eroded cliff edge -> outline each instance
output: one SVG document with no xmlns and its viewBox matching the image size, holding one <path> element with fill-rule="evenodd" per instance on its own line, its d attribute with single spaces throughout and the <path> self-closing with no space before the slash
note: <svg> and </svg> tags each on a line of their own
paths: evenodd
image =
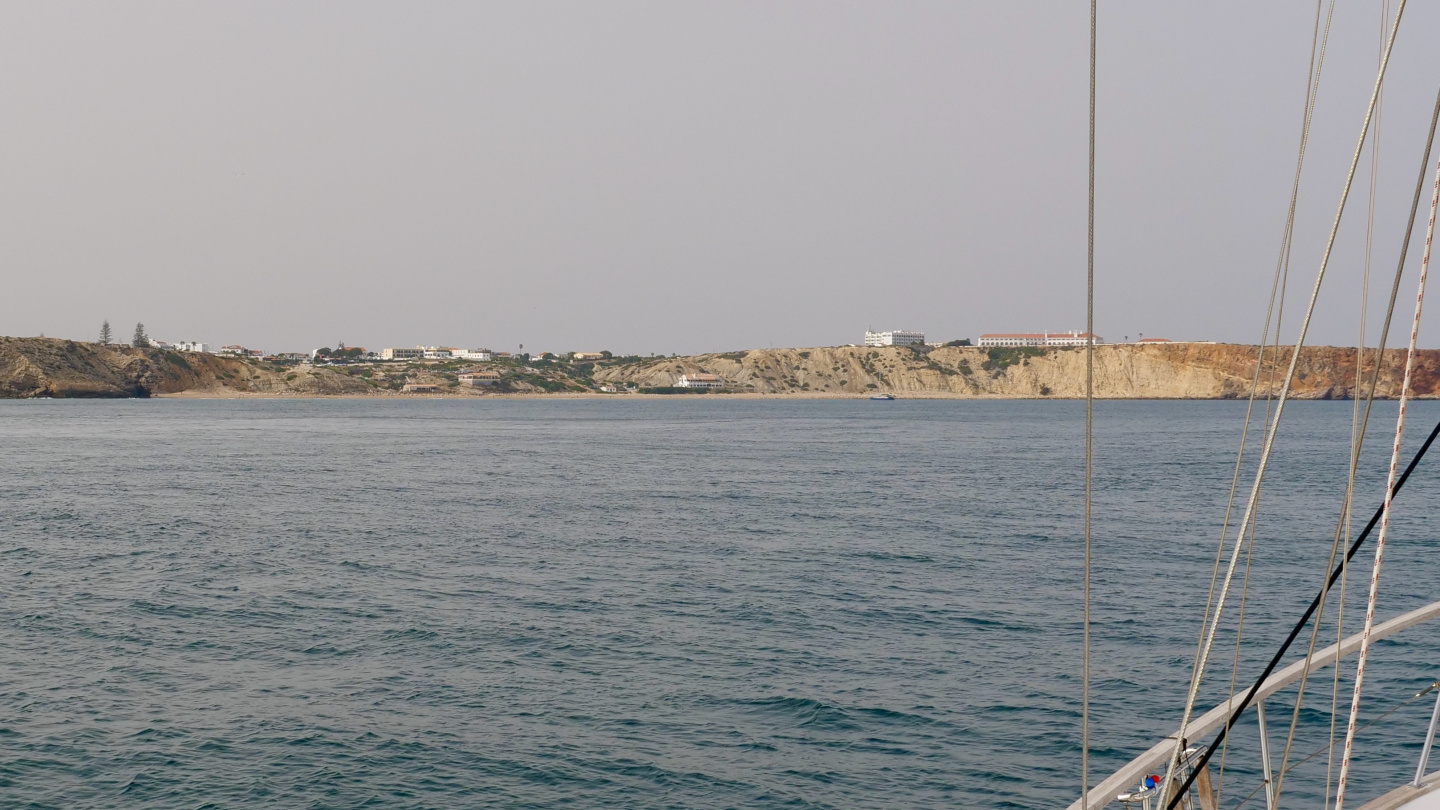
<svg viewBox="0 0 1440 810">
<path fill-rule="evenodd" d="M 69 341 L 60 339 L 0 337 L 0 398 L 58 397 L 67 398 L 146 397 L 153 395 L 186 392 L 296 394 L 365 394 L 374 389 L 366 382 L 327 369 L 305 367 L 282 371 L 236 358 L 214 355 Z"/>
<path fill-rule="evenodd" d="M 838 347 L 802 349 L 773 349 L 648 360 L 595 368 L 594 379 L 600 383 L 671 386 L 679 374 L 701 372 L 718 373 L 733 389 L 767 393 L 787 392 L 933 394 L 982 397 L 1084 397 L 1085 357 L 1084 348 L 1020 349 L 872 347 Z M 1095 395 L 1104 398 L 1167 399 L 1221 399 L 1247 396 L 1254 376 L 1259 347 L 1233 344 L 1176 344 L 1164 345 L 1106 345 L 1095 348 Z M 1303 399 L 1349 399 L 1355 391 L 1356 349 L 1340 347 L 1306 347 L 1300 355 L 1291 396 Z M 1420 351 L 1414 378 L 1414 394 L 1431 398 L 1440 393 L 1440 350 Z M 1384 357 L 1376 396 L 1397 396 L 1403 370 L 1404 350 L 1389 350 Z M 1277 365 L 1274 349 L 1267 350 L 1259 393 L 1272 387 L 1278 391 L 1291 350 L 1281 348 Z M 1367 382 L 1374 365 L 1372 348 L 1359 378 Z"/>
<path fill-rule="evenodd" d="M 49 397 L 131 397 L 183 393 L 207 395 L 397 395 L 392 378 L 436 383 L 442 394 L 573 392 L 668 388 L 682 375 L 704 372 L 720 375 L 728 392 L 846 396 L 887 392 L 899 395 L 992 398 L 1076 398 L 1084 396 L 1085 356 L 1083 348 L 1032 349 L 823 347 L 804 349 L 771 349 L 665 358 L 616 358 L 584 363 L 509 360 L 481 366 L 501 372 L 500 385 L 485 391 L 455 387 L 454 374 L 425 364 L 404 368 L 353 366 L 339 370 L 308 365 L 286 366 L 207 354 L 101 345 L 55 339 L 0 337 L 0 398 Z M 1160 399 L 1222 399 L 1247 397 L 1255 371 L 1258 347 L 1232 344 L 1104 345 L 1095 350 L 1096 396 L 1103 398 Z M 1345 399 L 1355 395 L 1356 355 L 1354 348 L 1307 347 L 1299 358 L 1292 396 L 1303 399 Z M 1419 352 L 1413 392 L 1424 399 L 1440 396 L 1440 350 Z M 1383 360 L 1377 396 L 1391 398 L 1399 392 L 1404 352 L 1391 349 Z M 1262 396 L 1283 378 L 1290 350 L 1268 350 L 1259 388 Z M 1367 382 L 1373 367 L 1374 350 L 1369 352 L 1359 379 Z"/>
</svg>

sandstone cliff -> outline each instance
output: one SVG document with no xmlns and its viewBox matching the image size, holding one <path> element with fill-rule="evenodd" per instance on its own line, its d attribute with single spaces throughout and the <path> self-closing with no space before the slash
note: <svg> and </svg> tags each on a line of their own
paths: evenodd
<svg viewBox="0 0 1440 810">
<path fill-rule="evenodd" d="M 918 350 L 910 347 L 836 347 L 830 348 L 757 350 L 596 366 L 593 376 L 596 383 L 671 386 L 681 373 L 708 372 L 720 375 L 731 389 L 764 393 L 806 392 L 859 394 L 880 392 L 985 397 L 1084 397 L 1085 355 L 1083 348 L 1033 350 L 956 347 Z M 1105 345 L 1095 349 L 1095 395 L 1104 398 L 1204 399 L 1244 397 L 1249 393 L 1258 347 L 1230 344 L 1173 344 L 1165 345 Z M 1304 399 L 1350 398 L 1355 388 L 1355 349 L 1308 346 L 1301 354 L 1291 396 Z M 1440 395 L 1440 350 L 1420 352 L 1413 390 L 1421 398 Z M 1404 351 L 1387 350 L 1377 395 L 1390 398 L 1398 394 Z M 1262 380 L 1262 396 L 1271 380 L 1274 350 L 1270 350 Z M 1291 352 L 1282 348 L 1274 379 L 1282 379 Z M 1367 380 L 1374 362 L 1367 362 L 1360 379 Z"/>
<path fill-rule="evenodd" d="M 78 342 L 57 339 L 0 337 L 0 398 L 50 397 L 143 397 L 158 394 L 186 392 L 298 394 L 363 394 L 375 390 L 369 383 L 329 369 L 302 366 L 291 369 L 278 369 L 264 364 L 210 354 L 187 353 Z"/>
</svg>

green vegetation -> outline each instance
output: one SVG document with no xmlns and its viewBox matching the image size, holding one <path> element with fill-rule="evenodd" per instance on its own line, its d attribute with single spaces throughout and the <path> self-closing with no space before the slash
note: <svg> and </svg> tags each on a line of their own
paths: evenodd
<svg viewBox="0 0 1440 810">
<path fill-rule="evenodd" d="M 947 347 L 968 347 L 972 345 L 971 340 L 967 338 L 958 340 L 951 341 L 944 344 Z"/>
<path fill-rule="evenodd" d="M 139 348 L 145 348 L 149 346 L 149 339 L 145 331 L 143 323 L 137 323 L 131 343 L 132 347 Z"/>
<path fill-rule="evenodd" d="M 1011 365 L 1023 365 L 1030 357 L 1044 356 L 1044 350 L 1036 347 L 996 347 L 988 350 L 986 359 L 982 364 L 982 368 L 996 375 Z"/>
<path fill-rule="evenodd" d="M 521 374 L 516 376 L 517 381 L 526 383 L 549 393 L 559 392 L 571 388 L 566 382 L 550 378 L 536 374 Z"/>
<path fill-rule="evenodd" d="M 187 370 L 191 370 L 191 366 L 183 356 L 176 352 L 168 351 L 164 353 L 166 360 L 172 364 Z"/>
<path fill-rule="evenodd" d="M 99 337 L 99 342 L 103 345 L 109 345 L 112 341 L 112 331 L 107 319 L 103 321 Z"/>
</svg>

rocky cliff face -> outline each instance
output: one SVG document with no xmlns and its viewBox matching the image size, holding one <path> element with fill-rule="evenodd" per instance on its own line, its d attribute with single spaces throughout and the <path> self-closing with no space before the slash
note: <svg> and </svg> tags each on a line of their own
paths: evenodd
<svg viewBox="0 0 1440 810">
<path fill-rule="evenodd" d="M 840 347 L 832 348 L 758 350 L 677 358 L 663 358 L 595 368 L 594 379 L 599 383 L 669 386 L 683 373 L 708 372 L 720 375 L 733 390 L 773 393 L 787 392 L 932 394 L 983 397 L 1084 397 L 1085 355 L 1083 348 L 1032 350 L 959 347 L 917 350 L 909 347 Z M 1167 345 L 1109 345 L 1096 348 L 1094 375 L 1096 396 L 1104 398 L 1205 399 L 1247 397 L 1259 351 L 1257 347 L 1231 344 L 1171 344 Z M 1350 398 L 1355 390 L 1355 350 L 1335 347 L 1306 347 L 1300 355 L 1291 396 L 1303 399 Z M 1414 379 L 1414 393 L 1424 398 L 1440 395 L 1440 350 L 1421 351 Z M 1392 397 L 1398 394 L 1404 359 L 1404 350 L 1390 350 L 1385 355 L 1377 396 Z M 1277 393 L 1291 354 L 1282 347 L 1278 361 L 1269 349 L 1261 379 L 1260 394 L 1272 387 Z M 1365 382 L 1373 369 L 1372 350 L 1359 378 Z"/>
<path fill-rule="evenodd" d="M 339 394 L 369 393 L 374 388 L 367 383 L 329 369 L 305 367 L 282 370 L 238 359 L 198 353 L 187 353 L 94 344 L 55 339 L 0 337 L 0 398 L 50 397 L 138 397 L 187 391 L 248 393 Z"/>
<path fill-rule="evenodd" d="M 586 390 L 591 385 L 671 386 L 682 373 L 709 372 L 722 376 L 729 390 L 779 394 L 798 392 L 852 396 L 880 392 L 919 396 L 1079 398 L 1084 396 L 1085 356 L 1083 348 L 1040 350 L 958 348 L 838 347 L 832 348 L 756 350 L 685 357 L 596 363 L 591 378 L 564 379 L 543 389 L 515 376 L 510 391 Z M 390 393 L 362 379 L 329 369 L 304 366 L 285 368 L 215 355 L 109 346 L 53 339 L 0 337 L 0 397 L 126 397 L 176 393 L 311 395 Z M 1175 399 L 1241 398 L 1249 393 L 1258 353 L 1257 347 L 1228 344 L 1174 344 L 1150 346 L 1099 346 L 1095 353 L 1095 391 L 1100 398 Z M 1301 353 L 1291 395 L 1304 399 L 1350 398 L 1355 390 L 1355 349 L 1310 346 Z M 1414 394 L 1428 398 L 1440 396 L 1440 350 L 1421 351 L 1414 378 Z M 1378 396 L 1398 395 L 1404 352 L 1392 349 L 1384 358 Z M 1283 348 L 1278 359 L 1268 351 L 1260 392 L 1278 388 L 1289 361 L 1289 350 Z M 1373 370 L 1373 351 L 1360 375 L 1363 382 Z M 423 372 L 414 373 L 417 380 L 431 381 Z"/>
</svg>

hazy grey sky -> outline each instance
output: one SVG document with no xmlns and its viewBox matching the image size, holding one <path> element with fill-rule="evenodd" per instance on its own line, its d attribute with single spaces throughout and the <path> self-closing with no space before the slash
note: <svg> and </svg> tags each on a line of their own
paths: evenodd
<svg viewBox="0 0 1440 810">
<path fill-rule="evenodd" d="M 143 320 L 153 336 L 294 351 L 343 341 L 370 347 L 423 344 L 662 353 L 857 342 L 866 327 L 922 329 L 936 339 L 1083 326 L 1087 8 L 1086 2 L 793 2 L 415 2 L 67 3 L 0 3 L 0 244 L 5 264 L 0 333 L 93 339 L 105 317 L 122 337 Z M 1112 341 L 1128 335 L 1253 342 L 1258 336 L 1294 165 L 1314 2 L 1170 2 L 1102 0 L 1097 332 Z M 1303 305 L 1363 113 L 1378 50 L 1380 3 L 1339 2 L 1303 187 L 1289 315 Z M 1375 274 L 1390 275 L 1439 73 L 1440 4 L 1411 3 L 1396 49 L 1384 107 Z M 1362 171 L 1313 342 L 1354 343 L 1367 180 Z M 1414 288 L 1407 279 L 1401 307 L 1407 320 Z"/>
</svg>

